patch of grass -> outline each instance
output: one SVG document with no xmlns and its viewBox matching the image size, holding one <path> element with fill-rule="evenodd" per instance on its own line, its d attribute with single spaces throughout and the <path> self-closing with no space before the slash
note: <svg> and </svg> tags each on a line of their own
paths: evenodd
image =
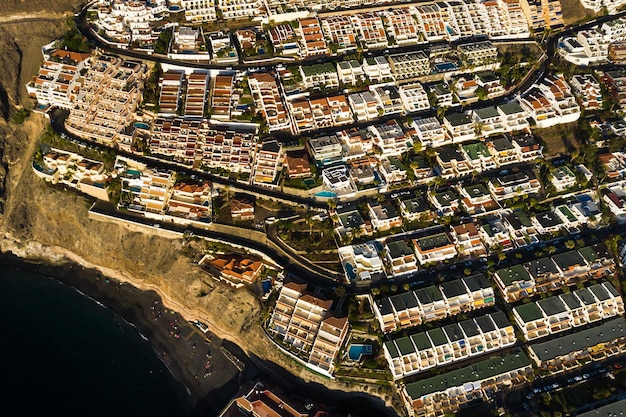
<svg viewBox="0 0 626 417">
<path fill-rule="evenodd" d="M 22 108 L 17 111 L 13 116 L 11 120 L 12 123 L 17 124 L 21 124 L 30 116 L 31 112 L 30 110 Z"/>
</svg>

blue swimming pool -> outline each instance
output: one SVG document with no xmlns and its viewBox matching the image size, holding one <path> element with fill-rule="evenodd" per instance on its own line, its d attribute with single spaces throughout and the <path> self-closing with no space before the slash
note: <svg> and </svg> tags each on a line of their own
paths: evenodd
<svg viewBox="0 0 626 417">
<path fill-rule="evenodd" d="M 372 345 L 358 344 L 352 344 L 349 349 L 348 355 L 351 360 L 357 361 L 362 359 L 362 356 L 371 355 L 372 353 Z"/>
<path fill-rule="evenodd" d="M 135 127 L 140 129 L 149 130 L 149 125 L 145 123 L 141 122 L 135 122 L 134 125 Z"/>
<path fill-rule="evenodd" d="M 435 67 L 438 72 L 452 71 L 458 68 L 457 65 L 452 62 L 445 62 L 443 63 L 439 63 L 435 64 Z"/>
<path fill-rule="evenodd" d="M 338 196 L 334 193 L 329 191 L 322 191 L 316 194 L 317 197 L 326 198 L 334 198 Z"/>
</svg>

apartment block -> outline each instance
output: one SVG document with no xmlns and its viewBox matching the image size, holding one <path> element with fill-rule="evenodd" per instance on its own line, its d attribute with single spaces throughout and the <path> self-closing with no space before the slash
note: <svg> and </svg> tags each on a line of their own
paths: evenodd
<svg viewBox="0 0 626 417">
<path fill-rule="evenodd" d="M 325 55 L 329 53 L 319 21 L 317 17 L 306 17 L 308 18 L 298 19 L 299 25 L 300 38 L 302 42 L 303 50 L 305 56 Z"/>
<path fill-rule="evenodd" d="M 205 111 L 205 107 L 207 100 L 207 93 L 209 86 L 210 74 L 203 72 L 194 72 L 189 74 L 187 82 L 187 92 L 184 113 L 186 117 L 200 118 L 204 117 Z"/>
<path fill-rule="evenodd" d="M 462 360 L 509 346 L 516 342 L 513 328 L 502 312 L 481 316 L 479 320 L 470 319 L 439 328 L 389 341 L 384 343 L 383 349 L 394 379 L 400 379 L 435 367 Z M 493 332 L 494 327 L 498 332 Z"/>
<path fill-rule="evenodd" d="M 482 273 L 448 282 L 437 286 L 432 286 L 375 300 L 372 304 L 375 317 L 379 321 L 382 331 L 386 333 L 432 321 L 440 320 L 446 317 L 494 305 L 495 301 L 493 290 Z"/>
<path fill-rule="evenodd" d="M 474 67 L 492 64 L 496 63 L 498 58 L 498 54 L 496 46 L 489 41 L 482 41 L 482 42 L 463 44 L 457 46 L 457 52 L 462 62 L 467 66 Z"/>
<path fill-rule="evenodd" d="M 80 74 L 83 69 L 89 67 L 89 55 L 73 52 L 61 50 L 55 50 L 45 59 L 40 68 L 37 75 L 33 77 L 26 87 L 30 96 L 36 99 L 39 105 L 52 107 L 53 106 L 69 109 L 73 106 L 74 101 L 80 88 Z"/>
<path fill-rule="evenodd" d="M 427 93 L 421 84 L 417 83 L 417 84 L 399 86 L 399 92 L 405 111 L 408 113 L 416 112 L 429 109 L 430 105 Z"/>
<path fill-rule="evenodd" d="M 124 149 L 130 149 L 132 138 L 128 128 L 135 120 L 135 111 L 140 103 L 141 95 L 141 86 L 146 75 L 147 67 L 139 62 L 131 61 L 125 61 L 117 57 L 105 55 L 101 55 L 93 58 L 79 90 L 65 125 L 70 133 L 111 146 L 117 144 Z"/>
<path fill-rule="evenodd" d="M 291 130 L 291 123 L 285 109 L 275 78 L 270 73 L 254 73 L 249 76 L 248 81 L 249 87 L 254 98 L 257 107 L 267 122 L 268 126 L 270 132 L 281 130 Z"/>
<path fill-rule="evenodd" d="M 408 414 L 426 417 L 432 417 L 441 416 L 447 413 L 454 413 L 472 401 L 490 399 L 494 392 L 520 385 L 526 382 L 528 377 L 533 372 L 530 360 L 523 351 L 517 350 L 509 354 L 494 357 L 451 371 L 435 376 L 406 384 L 402 390 L 402 394 Z"/>
<path fill-rule="evenodd" d="M 386 33 L 381 16 L 378 12 L 366 12 L 362 13 L 358 13 L 352 16 L 353 23 L 359 35 L 359 39 L 365 48 L 383 48 L 388 46 L 388 42 Z"/>
<path fill-rule="evenodd" d="M 254 170 L 252 176 L 254 183 L 259 184 L 273 184 L 282 169 L 282 163 L 284 159 L 282 149 L 282 145 L 275 140 L 270 140 L 257 145 L 257 149 L 254 158 Z"/>
<path fill-rule="evenodd" d="M 588 329 L 582 330 L 572 334 L 555 338 L 549 341 L 532 344 L 528 346 L 529 356 L 541 370 L 549 370 L 552 374 L 577 368 L 591 361 L 597 361 L 626 352 L 626 324 L 621 316 Z"/>
<path fill-rule="evenodd" d="M 388 58 L 389 65 L 396 81 L 400 82 L 404 80 L 410 80 L 421 76 L 431 74 L 430 61 L 427 55 L 421 51 L 411 53 L 390 55 Z"/>
<path fill-rule="evenodd" d="M 624 310 L 623 301 L 613 286 L 608 281 L 593 286 L 526 304 L 514 308 L 513 313 L 516 323 L 521 330 L 527 340 L 532 340 L 588 324 L 596 321 L 613 317 L 623 314 Z"/>
<path fill-rule="evenodd" d="M 338 52 L 343 52 L 357 48 L 357 34 L 352 19 L 346 15 L 337 15 L 333 16 L 328 16 L 321 19 L 321 23 L 323 31 L 329 44 L 335 44 Z"/>
<path fill-rule="evenodd" d="M 414 17 L 409 8 L 397 8 L 389 11 L 384 15 L 389 27 L 389 34 L 393 39 L 397 45 L 402 45 L 415 44 L 419 42 L 419 30 L 418 25 Z"/>
</svg>

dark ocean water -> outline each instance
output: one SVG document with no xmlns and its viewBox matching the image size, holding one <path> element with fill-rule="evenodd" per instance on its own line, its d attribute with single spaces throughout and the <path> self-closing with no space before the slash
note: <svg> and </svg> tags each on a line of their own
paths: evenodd
<svg viewBox="0 0 626 417">
<path fill-rule="evenodd" d="M 182 387 L 172 376 L 153 351 L 151 346 L 134 328 L 112 312 L 74 290 L 52 279 L 0 266 L 0 309 L 1 313 L 0 360 L 0 377 L 4 382 L 0 391 L 4 410 L 15 416 L 39 416 L 88 417 L 103 416 L 164 417 L 181 416 L 187 413 L 187 403 L 183 398 Z"/>
</svg>

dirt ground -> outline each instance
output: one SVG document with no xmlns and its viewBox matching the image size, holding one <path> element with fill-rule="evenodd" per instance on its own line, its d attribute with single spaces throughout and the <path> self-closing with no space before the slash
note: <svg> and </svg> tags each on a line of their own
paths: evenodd
<svg viewBox="0 0 626 417">
<path fill-rule="evenodd" d="M 562 13 L 564 22 L 566 25 L 570 25 L 583 19 L 587 17 L 592 17 L 595 15 L 592 10 L 585 9 L 581 4 L 580 0 L 561 0 Z"/>
<path fill-rule="evenodd" d="M 544 143 L 544 156 L 548 158 L 554 156 L 566 154 L 576 149 L 580 146 L 580 133 L 577 122 L 574 122 L 566 124 L 558 125 L 553 127 L 542 129 L 533 129 L 533 133 Z"/>
</svg>

